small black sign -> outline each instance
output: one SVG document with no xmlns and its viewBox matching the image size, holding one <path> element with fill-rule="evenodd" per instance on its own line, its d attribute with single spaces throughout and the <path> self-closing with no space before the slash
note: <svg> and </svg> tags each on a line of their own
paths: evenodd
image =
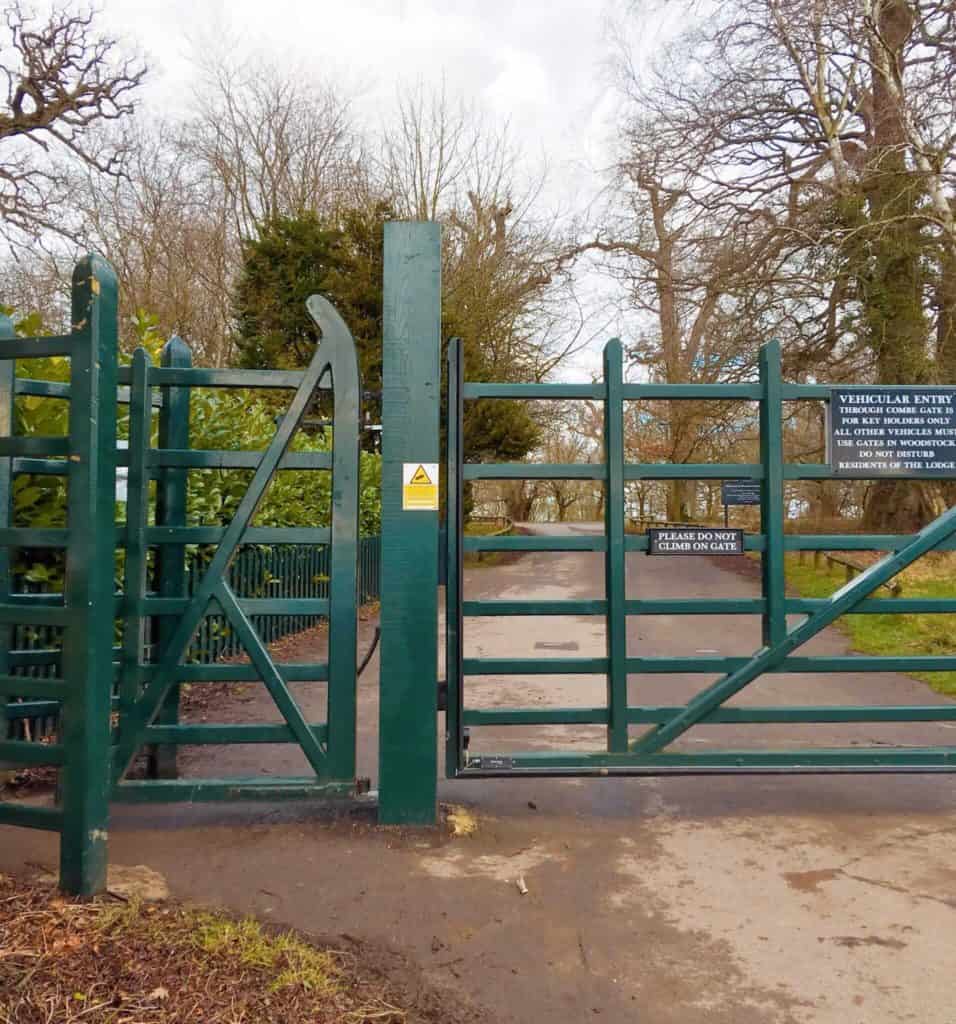
<svg viewBox="0 0 956 1024">
<path fill-rule="evenodd" d="M 956 476 L 956 387 L 885 387 L 876 385 L 868 388 L 831 388 L 828 421 L 829 458 L 835 475 L 861 478 L 880 477 L 905 477 L 915 475 L 947 477 Z"/>
<path fill-rule="evenodd" d="M 721 489 L 721 500 L 723 505 L 759 505 L 761 501 L 761 486 L 760 481 L 747 479 L 722 480 Z"/>
<path fill-rule="evenodd" d="M 743 553 L 743 531 L 739 529 L 723 528 L 674 527 L 648 529 L 649 544 L 648 555 L 734 555 Z"/>
</svg>

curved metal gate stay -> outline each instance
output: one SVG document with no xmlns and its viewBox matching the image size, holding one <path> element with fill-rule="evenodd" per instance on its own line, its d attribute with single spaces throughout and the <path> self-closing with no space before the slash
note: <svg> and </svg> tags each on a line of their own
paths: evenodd
<svg viewBox="0 0 956 1024">
<path fill-rule="evenodd" d="M 130 422 L 123 645 L 120 663 L 118 725 L 113 761 L 114 799 L 163 801 L 312 795 L 355 791 L 356 648 L 360 383 L 354 342 L 347 327 L 327 299 L 313 295 L 307 306 L 323 337 L 306 372 L 292 375 L 261 370 L 218 371 L 177 366 L 152 368 L 145 350 L 135 352 L 130 377 Z M 161 388 L 168 421 L 177 390 L 192 387 L 286 387 L 297 380 L 294 396 L 265 452 L 199 451 L 170 445 L 170 438 L 160 438 L 161 447 L 151 448 L 153 388 Z M 213 743 L 297 743 L 315 775 L 295 778 L 159 779 L 129 780 L 124 777 L 138 751 L 145 747 Z M 228 569 L 242 543 L 331 544 L 330 598 L 238 599 L 228 583 Z M 284 725 L 179 724 L 177 686 L 242 679 L 262 681 L 284 720 Z M 285 469 L 333 472 L 331 528 L 257 528 L 250 524 L 275 472 Z M 190 527 L 170 524 L 170 518 L 185 518 L 185 472 L 169 480 L 168 470 L 239 468 L 255 469 L 248 487 L 228 527 Z M 324 615 L 329 619 L 329 662 L 320 664 L 276 664 L 250 619 L 253 614 Z M 248 665 L 183 664 L 199 623 L 210 610 L 223 614 L 250 659 Z M 330 374 L 333 397 L 333 452 L 290 453 L 286 451 L 325 376 Z M 294 681 L 327 682 L 327 722 L 309 723 L 287 685 Z M 186 597 L 180 576 L 187 544 L 215 544 L 215 550 L 193 595 Z M 162 525 L 149 526 L 150 478 L 161 476 Z M 151 546 L 159 550 L 160 597 L 147 593 L 147 557 Z M 150 617 L 162 617 L 155 657 L 146 662 L 145 624 Z M 165 761 L 161 754 L 154 759 L 161 772 Z M 178 583 L 180 596 L 169 595 Z"/>
<path fill-rule="evenodd" d="M 837 475 L 833 466 L 784 463 L 782 402 L 832 399 L 830 386 L 783 383 L 779 343 L 770 342 L 761 349 L 758 382 L 735 384 L 625 384 L 621 342 L 612 339 L 604 350 L 604 382 L 592 384 L 464 384 L 461 342 L 451 342 L 448 355 L 448 582 L 446 596 L 448 698 L 445 772 L 450 777 L 537 775 L 789 772 L 956 771 L 956 746 L 855 746 L 842 748 L 728 749 L 699 752 L 673 751 L 671 745 L 696 725 L 732 723 L 921 722 L 956 720 L 956 703 L 920 706 L 727 706 L 727 701 L 766 673 L 956 671 L 956 656 L 796 656 L 797 649 L 845 613 L 953 613 L 956 599 L 872 599 L 868 595 L 930 550 L 956 550 L 956 507 L 915 535 L 785 535 L 784 480 L 824 480 Z M 761 532 L 743 537 L 743 549 L 762 553 L 762 596 L 751 600 L 705 598 L 628 600 L 625 591 L 625 553 L 649 550 L 649 537 L 625 534 L 625 480 L 744 479 L 761 482 Z M 551 465 L 464 463 L 462 439 L 463 402 L 476 398 L 592 400 L 604 403 L 604 463 Z M 759 403 L 761 462 L 754 464 L 637 464 L 624 462 L 624 402 L 644 399 L 689 400 L 744 400 Z M 462 527 L 462 487 L 467 480 L 548 478 L 601 480 L 605 487 L 605 535 L 589 537 L 464 537 Z M 463 600 L 462 553 L 489 550 L 526 551 L 595 551 L 605 555 L 605 597 L 600 600 Z M 606 656 L 598 658 L 504 658 L 463 656 L 463 630 L 468 616 L 594 616 L 606 620 Z M 630 657 L 627 650 L 627 616 L 658 615 L 761 615 L 763 644 L 751 657 Z M 607 701 L 602 707 L 473 709 L 466 704 L 466 678 L 490 674 L 516 676 L 565 674 L 606 676 Z M 886 556 L 827 599 L 793 599 L 786 596 L 784 573 L 785 550 L 885 550 Z M 465 731 L 474 727 L 556 725 L 606 725 L 606 750 L 588 753 L 541 751 L 470 754 Z M 631 705 L 628 694 L 628 674 L 712 673 L 718 677 L 683 706 Z M 940 478 L 940 470 L 907 469 L 907 479 Z M 871 479 L 865 460 L 841 478 Z M 807 616 L 790 629 L 787 614 Z"/>
</svg>

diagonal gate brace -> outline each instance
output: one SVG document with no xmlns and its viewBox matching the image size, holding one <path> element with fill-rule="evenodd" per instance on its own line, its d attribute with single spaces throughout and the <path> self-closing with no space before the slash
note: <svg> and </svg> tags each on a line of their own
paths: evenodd
<svg viewBox="0 0 956 1024">
<path fill-rule="evenodd" d="M 849 612 L 873 591 L 956 532 L 956 507 L 953 507 L 916 534 L 911 542 L 897 552 L 889 554 L 832 595 L 825 606 L 807 618 L 777 643 L 757 651 L 747 663 L 699 693 L 674 717 L 649 730 L 631 745 L 631 752 L 645 754 L 658 753 L 691 728 L 705 720 L 709 714 L 764 673 L 772 669 L 782 660 L 841 616 Z"/>
<path fill-rule="evenodd" d="M 214 595 L 227 618 L 232 625 L 268 691 L 317 775 L 321 775 L 325 764 L 325 755 L 317 739 L 297 703 L 289 691 L 287 684 L 273 663 L 266 648 L 240 606 L 232 590 L 224 580 L 220 580 Z"/>
</svg>

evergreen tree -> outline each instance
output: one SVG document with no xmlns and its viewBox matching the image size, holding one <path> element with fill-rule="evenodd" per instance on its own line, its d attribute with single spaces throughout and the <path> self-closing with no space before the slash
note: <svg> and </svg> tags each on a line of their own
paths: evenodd
<svg viewBox="0 0 956 1024">
<path fill-rule="evenodd" d="M 364 407 L 373 423 L 380 422 L 382 375 L 383 228 L 392 213 L 384 203 L 368 209 L 346 210 L 334 225 L 323 222 L 313 213 L 273 220 L 255 240 L 245 242 L 243 268 L 236 288 L 234 306 L 241 366 L 256 368 L 298 368 L 307 364 L 319 342 L 319 332 L 306 311 L 305 301 L 313 293 L 322 293 L 334 303 L 355 337 L 366 396 Z M 466 458 L 473 461 L 520 461 L 537 445 L 540 431 L 529 406 L 522 402 L 483 400 L 466 404 L 465 426 Z M 479 381 L 497 379 L 482 348 L 482 338 L 465 337 L 466 379 Z M 446 314 L 441 325 L 444 338 L 458 334 L 453 318 Z"/>
</svg>

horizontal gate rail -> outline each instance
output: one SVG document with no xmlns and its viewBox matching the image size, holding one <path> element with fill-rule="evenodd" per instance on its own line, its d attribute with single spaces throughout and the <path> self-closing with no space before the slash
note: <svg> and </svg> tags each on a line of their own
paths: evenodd
<svg viewBox="0 0 956 1024">
<path fill-rule="evenodd" d="M 232 801 L 255 801 L 302 800 L 340 796 L 353 796 L 364 790 L 364 784 L 356 781 L 332 781 L 318 780 L 313 776 L 273 779 L 254 776 L 246 777 L 158 780 L 133 780 L 125 782 L 114 790 L 112 798 L 116 803 L 160 803 L 183 802 L 190 803 Z"/>
<path fill-rule="evenodd" d="M 297 740 L 290 727 L 285 725 L 257 724 L 232 725 L 226 724 L 191 725 L 156 725 L 148 727 L 144 735 L 145 741 L 153 743 L 201 745 L 232 744 L 293 743 Z M 308 726 L 315 740 L 321 744 L 327 741 L 328 730 L 324 723 Z"/>
<path fill-rule="evenodd" d="M 12 337 L 12 330 L 0 339 L 0 361 L 71 356 L 74 352 L 77 338 L 75 333 L 42 337 Z"/>
<path fill-rule="evenodd" d="M 956 722 L 956 703 L 841 706 L 725 706 L 724 700 L 763 674 L 956 672 L 956 655 L 804 655 L 794 652 L 808 638 L 843 615 L 956 614 L 956 598 L 876 598 L 872 593 L 926 551 L 956 551 L 956 512 L 946 515 L 916 536 L 891 534 L 785 534 L 784 482 L 829 479 L 834 475 L 830 465 L 783 462 L 782 403 L 829 400 L 830 387 L 782 382 L 779 346 L 772 342 L 761 350 L 759 381 L 728 384 L 634 384 L 621 381 L 618 341 L 605 348 L 605 381 L 592 384 L 494 384 L 461 382 L 461 343 L 449 343 L 449 439 L 449 495 L 469 481 L 540 479 L 590 480 L 605 484 L 606 523 L 603 535 L 466 537 L 460 531 L 461 505 L 448 502 L 460 529 L 448 528 L 449 582 L 447 620 L 451 625 L 447 651 L 449 687 L 447 770 L 450 776 L 529 774 L 648 774 L 672 772 L 956 770 L 956 747 L 883 746 L 826 749 L 674 751 L 668 747 L 693 725 Z M 610 570 L 628 553 L 648 552 L 648 535 L 620 535 L 624 501 L 615 474 L 619 471 L 624 481 L 748 479 L 762 483 L 761 529 L 743 536 L 743 549 L 762 556 L 762 594 L 753 598 L 625 598 L 619 577 Z M 463 463 L 461 435 L 463 402 L 482 399 L 531 401 L 584 400 L 603 403 L 605 411 L 605 461 L 583 464 Z M 760 413 L 761 461 L 753 463 L 625 463 L 618 423 L 625 402 L 706 400 L 756 403 Z M 452 580 L 459 591 L 462 553 L 482 551 L 523 552 L 591 552 L 603 554 L 607 572 L 606 596 L 598 599 L 466 599 L 452 592 Z M 465 619 L 498 616 L 579 616 L 606 619 L 608 651 L 604 657 L 464 657 L 462 635 Z M 760 616 L 765 647 L 752 656 L 628 657 L 620 642 L 627 617 L 648 616 Z M 505 695 L 512 677 L 606 677 L 608 702 L 602 707 L 469 708 L 465 700 L 467 679 L 497 677 Z M 464 727 L 599 726 L 608 729 L 608 751 L 585 754 L 537 751 L 502 754 L 470 754 L 461 736 Z M 785 551 L 883 551 L 884 558 L 831 598 L 787 597 L 782 569 Z M 663 675 L 718 677 L 685 706 L 630 706 L 626 680 Z M 625 726 L 650 726 L 641 739 L 622 742 Z M 935 479 L 935 474 L 915 471 L 907 479 Z M 803 616 L 801 624 L 790 626 L 787 616 Z"/>
<path fill-rule="evenodd" d="M 187 450 L 151 449 L 147 454 L 147 469 L 152 470 L 167 468 L 198 469 L 234 469 L 257 470 L 266 452 L 257 450 L 252 451 L 232 450 L 209 450 L 193 449 Z M 286 452 L 279 461 L 276 470 L 329 470 L 331 466 L 331 452 Z M 130 451 L 122 451 L 117 454 L 117 465 L 127 467 L 130 463 Z"/>
<path fill-rule="evenodd" d="M 956 721 L 956 704 L 898 705 L 846 706 L 831 705 L 771 707 L 756 706 L 738 707 L 724 707 L 711 712 L 702 720 L 702 724 L 758 724 L 902 722 L 923 722 Z M 464 712 L 464 725 L 509 726 L 583 724 L 606 725 L 609 721 L 607 708 L 546 708 L 471 709 Z M 626 715 L 628 722 L 634 724 L 654 724 L 667 722 L 682 710 L 682 706 L 628 708 Z"/>
<path fill-rule="evenodd" d="M 459 776 L 471 778 L 523 775 L 529 776 L 711 774 L 885 773 L 915 773 L 952 772 L 956 769 L 956 751 L 952 748 L 900 747 L 803 748 L 798 751 L 744 749 L 689 753 L 619 754 L 610 753 L 576 754 L 547 753 L 534 751 L 472 757 Z"/>
<path fill-rule="evenodd" d="M 803 674 L 807 673 L 902 672 L 956 671 L 956 655 L 940 656 L 880 656 L 848 655 L 844 656 L 791 656 L 764 670 L 768 674 Z M 607 658 L 482 658 L 463 658 L 462 664 L 464 675 L 545 675 L 549 674 L 602 675 L 608 671 Z M 627 657 L 625 670 L 630 674 L 705 674 L 735 671 L 751 661 L 750 657 Z"/>
<path fill-rule="evenodd" d="M 194 683 L 235 681 L 240 682 L 259 680 L 254 667 L 246 664 L 215 664 L 185 663 L 174 668 L 173 675 L 177 681 Z M 309 682 L 316 681 L 325 682 L 328 678 L 328 663 L 276 663 L 276 667 L 285 682 Z M 156 677 L 158 669 L 157 665 L 141 665 L 129 670 L 140 683 L 148 683 Z"/>
<path fill-rule="evenodd" d="M 765 479 L 763 467 L 757 464 L 735 463 L 679 463 L 675 464 L 655 463 L 624 463 L 624 478 L 629 481 L 648 480 L 710 480 L 743 479 L 761 481 Z M 607 467 L 597 464 L 497 463 L 474 463 L 463 465 L 463 480 L 563 479 L 606 480 Z M 837 479 L 831 466 L 819 464 L 789 463 L 782 467 L 783 479 L 790 481 L 807 481 Z M 907 479 L 916 480 L 938 480 L 938 472 L 913 470 Z M 840 472 L 839 479 L 865 480 L 871 477 L 863 470 L 856 472 Z"/>
<path fill-rule="evenodd" d="M 296 390 L 300 389 L 307 371 L 260 370 L 242 369 L 218 369 L 191 367 L 162 367 L 152 366 L 149 371 L 149 384 L 158 387 L 178 387 L 201 388 L 213 387 L 239 389 L 258 389 L 262 388 Z M 121 384 L 130 384 L 132 379 L 131 367 L 119 367 L 118 378 Z M 323 381 L 316 386 L 321 390 L 328 390 L 331 386 Z"/>
<path fill-rule="evenodd" d="M 675 598 L 671 599 L 633 599 L 623 602 L 626 615 L 667 615 L 691 616 L 716 614 L 727 615 L 763 615 L 767 604 L 762 598 Z M 569 600 L 555 599 L 551 600 L 472 600 L 463 602 L 464 614 L 471 617 L 520 616 L 600 616 L 607 614 L 607 602 L 600 599 Z M 851 614 L 956 614 L 956 598 L 875 598 L 863 600 L 855 605 Z M 801 598 L 785 600 L 785 611 L 792 614 L 810 614 L 826 605 L 825 598 Z"/>
</svg>

